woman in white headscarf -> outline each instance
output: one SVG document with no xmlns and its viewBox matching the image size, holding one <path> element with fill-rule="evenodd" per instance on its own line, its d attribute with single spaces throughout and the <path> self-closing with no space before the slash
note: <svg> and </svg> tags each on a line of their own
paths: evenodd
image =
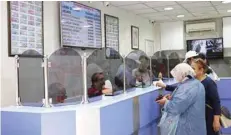
<svg viewBox="0 0 231 135">
<path fill-rule="evenodd" d="M 174 91 L 171 97 L 171 98 L 165 96 L 160 100 L 156 102 L 162 105 L 163 105 L 162 113 L 162 117 L 160 122 L 159 124 L 161 131 L 161 135 L 206 135 L 205 111 L 205 91 L 203 86 L 200 81 L 199 81 L 194 78 L 195 74 L 194 70 L 187 64 L 185 63 L 181 63 L 176 66 L 171 72 L 172 75 L 176 80 L 179 84 L 177 88 Z"/>
</svg>

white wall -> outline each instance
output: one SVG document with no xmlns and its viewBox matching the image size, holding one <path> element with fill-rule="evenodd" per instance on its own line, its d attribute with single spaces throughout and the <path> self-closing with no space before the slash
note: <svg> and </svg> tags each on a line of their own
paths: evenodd
<svg viewBox="0 0 231 135">
<path fill-rule="evenodd" d="M 228 18 L 223 18 L 223 41 L 224 39 L 223 43 L 224 41 L 224 47 L 227 48 L 231 48 L 231 17 L 226 17 Z"/>
<path fill-rule="evenodd" d="M 222 19 L 218 18 L 219 19 L 211 19 L 211 20 L 216 22 L 216 30 L 217 31 L 208 33 L 209 32 L 202 33 L 186 34 L 184 30 L 184 23 L 182 22 L 171 22 L 161 23 L 157 23 L 154 25 L 154 29 L 155 37 L 154 36 L 155 42 L 155 51 L 158 50 L 182 50 L 186 50 L 186 40 L 197 39 L 210 38 L 214 38 L 223 37 L 225 50 L 224 52 L 224 56 L 231 56 L 231 54 L 227 51 L 231 46 L 231 37 L 230 39 L 231 31 L 231 17 L 226 17 Z"/>
<path fill-rule="evenodd" d="M 161 50 L 179 50 L 184 49 L 184 25 L 183 21 L 178 21 L 180 22 L 168 22 L 162 23 L 160 24 L 161 46 Z"/>
<path fill-rule="evenodd" d="M 104 45 L 104 18 L 103 20 L 104 13 L 115 16 L 119 17 L 120 24 L 120 53 L 127 55 L 131 50 L 131 25 L 138 26 L 139 28 L 139 36 L 140 34 L 139 44 L 140 50 L 145 50 L 145 39 L 154 40 L 154 34 L 153 25 L 149 21 L 145 19 L 120 9 L 112 7 L 104 7 L 101 2 L 95 2 L 91 3 L 85 2 L 80 2 L 93 7 L 101 10 L 102 16 L 102 35 L 103 47 Z M 15 82 L 16 74 L 15 76 L 14 58 L 8 56 L 8 33 L 7 26 L 8 28 L 7 15 L 7 2 L 0 1 L 0 8 L 1 14 L 0 18 L 1 22 L 0 25 L 2 26 L 1 35 L 2 40 L 1 45 L 2 49 L 1 50 L 1 59 L 2 63 L 1 70 L 1 84 L 2 82 L 1 91 L 1 106 L 6 106 L 15 104 L 15 93 L 16 87 Z M 53 52 L 60 47 L 59 24 L 59 3 L 57 2 L 45 1 L 44 4 L 44 50 L 45 54 L 49 55 Z M 90 53 L 91 51 L 86 50 Z"/>
<path fill-rule="evenodd" d="M 155 32 L 154 41 L 154 53 L 157 52 L 161 50 L 161 34 L 160 23 L 155 23 L 154 26 L 154 34 Z"/>
<path fill-rule="evenodd" d="M 231 56 L 231 37 L 230 39 L 231 31 L 231 17 L 227 17 L 225 18 L 220 18 L 205 20 L 190 21 L 186 22 L 185 23 L 191 23 L 209 21 L 215 21 L 216 23 L 216 31 L 212 32 L 206 32 L 187 34 L 184 30 L 184 23 L 177 22 L 159 23 L 158 23 L 154 25 L 155 38 L 155 46 L 156 50 L 173 50 L 177 52 L 179 54 L 180 58 L 184 58 L 186 51 L 186 40 L 196 39 L 213 38 L 223 37 L 224 43 L 223 41 L 224 47 L 224 59 L 214 60 L 209 60 L 211 66 L 220 77 L 230 77 L 231 75 L 230 69 L 231 65 L 231 61 L 227 60 L 226 58 Z"/>
</svg>

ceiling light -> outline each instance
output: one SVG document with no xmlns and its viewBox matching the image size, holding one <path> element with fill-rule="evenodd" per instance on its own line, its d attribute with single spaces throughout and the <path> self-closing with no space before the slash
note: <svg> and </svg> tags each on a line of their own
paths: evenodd
<svg viewBox="0 0 231 135">
<path fill-rule="evenodd" d="M 184 15 L 177 15 L 178 18 L 180 18 L 184 17 Z"/>
<path fill-rule="evenodd" d="M 71 9 L 78 11 L 82 9 L 78 7 L 77 7 L 75 7 Z"/>
<path fill-rule="evenodd" d="M 231 3 L 231 1 L 222 1 L 223 4 Z"/>
<path fill-rule="evenodd" d="M 231 10 L 227 10 L 227 12 L 231 12 Z"/>
<path fill-rule="evenodd" d="M 167 11 L 169 10 L 173 10 L 173 8 L 171 7 L 167 7 L 163 9 Z"/>
</svg>

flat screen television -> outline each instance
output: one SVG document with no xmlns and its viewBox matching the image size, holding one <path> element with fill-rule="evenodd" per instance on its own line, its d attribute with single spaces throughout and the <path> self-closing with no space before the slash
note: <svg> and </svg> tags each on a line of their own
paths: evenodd
<svg viewBox="0 0 231 135">
<path fill-rule="evenodd" d="M 212 38 L 210 39 L 203 39 L 191 40 L 187 40 L 187 51 L 191 51 L 189 50 L 195 51 L 199 53 L 204 53 L 207 57 L 209 59 L 216 59 L 223 58 L 223 38 Z"/>
</svg>

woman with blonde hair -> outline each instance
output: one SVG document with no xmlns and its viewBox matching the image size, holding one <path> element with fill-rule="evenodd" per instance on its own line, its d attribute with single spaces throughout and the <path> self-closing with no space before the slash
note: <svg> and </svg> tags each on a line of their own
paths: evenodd
<svg viewBox="0 0 231 135">
<path fill-rule="evenodd" d="M 221 109 L 220 100 L 218 92 L 216 83 L 209 77 L 206 74 L 208 67 L 204 60 L 199 58 L 200 59 L 195 59 L 192 63 L 192 67 L 195 71 L 196 75 L 196 78 L 201 81 L 201 82 L 204 86 L 205 90 L 206 108 L 206 119 L 207 135 L 217 135 L 219 134 L 220 126 L 221 128 L 220 121 Z"/>
<path fill-rule="evenodd" d="M 163 105 L 161 121 L 160 120 L 159 126 L 161 130 L 161 135 L 206 135 L 205 111 L 205 91 L 203 86 L 200 81 L 194 78 L 195 74 L 194 70 L 187 64 L 186 63 L 182 63 L 175 66 L 175 67 L 171 72 L 172 75 L 176 80 L 179 84 L 171 96 L 171 98 L 167 97 L 166 96 L 156 102 L 162 105 Z"/>
</svg>

